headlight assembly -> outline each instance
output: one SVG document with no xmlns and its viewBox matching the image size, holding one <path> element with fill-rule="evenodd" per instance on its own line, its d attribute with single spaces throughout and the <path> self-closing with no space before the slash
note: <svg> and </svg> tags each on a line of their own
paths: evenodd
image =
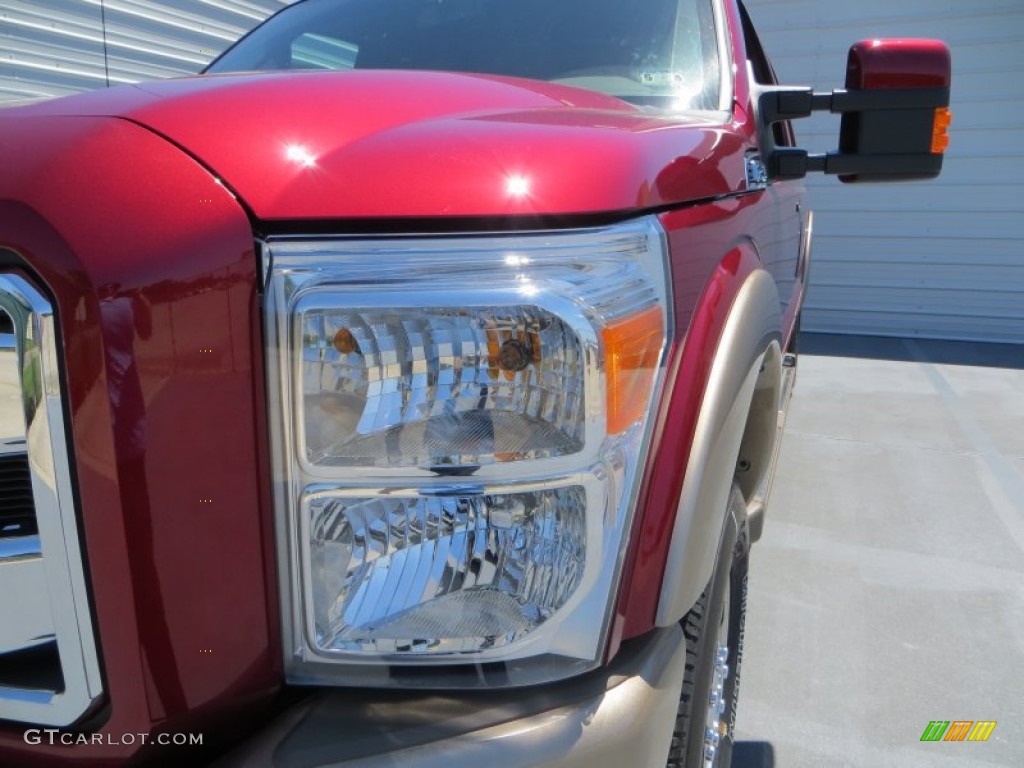
<svg viewBox="0 0 1024 768">
<path fill-rule="evenodd" d="M 462 685 L 465 664 L 488 671 L 479 680 L 515 685 L 562 677 L 594 667 L 601 659 L 671 327 L 663 234 L 653 218 L 601 229 L 488 236 L 310 240 L 290 238 L 265 243 L 269 389 L 287 670 L 291 681 L 378 684 Z"/>
</svg>

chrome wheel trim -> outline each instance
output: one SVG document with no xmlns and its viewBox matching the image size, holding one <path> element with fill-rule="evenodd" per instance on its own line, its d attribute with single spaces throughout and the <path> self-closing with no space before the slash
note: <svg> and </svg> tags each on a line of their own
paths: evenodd
<svg viewBox="0 0 1024 768">
<path fill-rule="evenodd" d="M 727 583 L 723 602 L 723 611 L 717 632 L 713 672 L 707 707 L 702 768 L 713 768 L 716 764 L 716 758 L 721 740 L 727 733 L 728 725 L 721 719 L 726 706 L 725 683 L 729 675 L 728 656 L 728 647 L 730 612 L 730 583 Z"/>
</svg>

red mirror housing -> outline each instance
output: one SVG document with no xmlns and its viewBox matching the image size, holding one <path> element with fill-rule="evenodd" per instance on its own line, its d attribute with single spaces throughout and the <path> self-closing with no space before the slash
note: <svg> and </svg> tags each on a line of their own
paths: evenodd
<svg viewBox="0 0 1024 768">
<path fill-rule="evenodd" d="M 906 88 L 949 88 L 951 83 L 951 57 L 947 46 L 943 41 L 922 39 L 882 39 L 856 42 L 849 51 L 845 86 L 847 90 L 864 90 Z"/>
</svg>

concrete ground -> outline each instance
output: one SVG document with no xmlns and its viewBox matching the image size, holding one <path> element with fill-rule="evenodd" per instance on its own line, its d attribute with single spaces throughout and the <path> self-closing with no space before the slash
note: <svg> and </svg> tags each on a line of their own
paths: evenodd
<svg viewBox="0 0 1024 768">
<path fill-rule="evenodd" d="M 763 538 L 752 551 L 735 768 L 885 767 L 959 768 L 1024 766 L 1024 347 L 815 335 L 803 335 L 798 377 Z M 931 720 L 994 720 L 998 723 L 987 743 L 919 741 Z"/>
</svg>

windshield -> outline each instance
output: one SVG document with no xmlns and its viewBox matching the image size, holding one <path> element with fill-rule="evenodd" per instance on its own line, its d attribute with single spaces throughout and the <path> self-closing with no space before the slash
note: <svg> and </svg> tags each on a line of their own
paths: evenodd
<svg viewBox="0 0 1024 768">
<path fill-rule="evenodd" d="M 265 70 L 417 69 L 505 75 L 523 77 L 592 89 L 637 104 L 673 109 L 718 109 L 721 71 L 711 0 L 407 0 L 304 0 L 281 11 L 232 47 L 205 71 L 213 73 Z"/>
</svg>

